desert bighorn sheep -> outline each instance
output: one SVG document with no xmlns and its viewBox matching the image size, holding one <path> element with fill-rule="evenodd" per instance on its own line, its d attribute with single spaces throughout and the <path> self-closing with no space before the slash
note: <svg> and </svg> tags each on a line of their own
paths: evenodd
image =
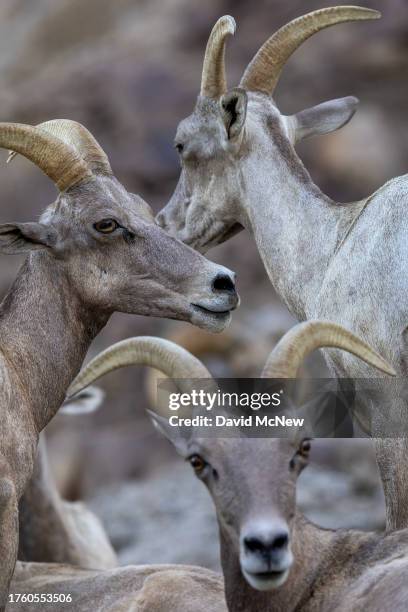
<svg viewBox="0 0 408 612">
<path fill-rule="evenodd" d="M 201 436 L 194 428 L 180 433 L 177 427 L 169 425 L 168 419 L 151 413 L 158 428 L 173 442 L 180 453 L 189 460 L 197 475 L 207 486 L 216 506 L 221 542 L 221 555 L 228 608 L 232 612 L 315 612 L 328 609 L 334 612 L 365 611 L 382 612 L 386 606 L 402 612 L 406 609 L 407 591 L 404 580 L 408 567 L 408 530 L 386 535 L 359 532 L 352 530 L 332 530 L 322 529 L 309 522 L 296 508 L 296 479 L 307 462 L 310 444 L 301 430 L 291 439 Z M 339 326 L 329 323 L 315 321 L 300 324 L 285 335 L 269 356 L 263 372 L 263 377 L 280 378 L 294 378 L 301 363 L 310 352 L 324 346 L 337 347 L 348 351 L 383 370 L 389 370 L 373 351 L 363 342 Z M 182 354 L 177 346 L 157 340 L 131 339 L 115 345 L 97 357 L 80 374 L 69 391 L 78 391 L 104 374 L 116 368 L 133 363 L 152 363 L 166 374 L 178 378 L 181 370 L 190 380 L 209 373 L 197 360 L 186 352 Z"/>
<path fill-rule="evenodd" d="M 316 186 L 294 150 L 296 142 L 308 136 L 330 132 L 344 125 L 354 114 L 358 100 L 350 97 L 324 103 L 291 116 L 282 115 L 271 97 L 287 60 L 303 41 L 322 29 L 340 22 L 380 17 L 379 13 L 365 8 L 344 6 L 319 10 L 298 18 L 283 27 L 265 42 L 245 71 L 239 88 L 228 90 L 225 77 L 224 54 L 226 38 L 235 32 L 235 21 L 226 15 L 215 24 L 206 49 L 200 94 L 193 114 L 179 124 L 175 140 L 182 166 L 179 183 L 170 201 L 157 218 L 162 227 L 194 248 L 204 251 L 245 228 L 253 235 L 271 282 L 292 313 L 300 320 L 319 318 L 332 320 L 352 330 L 381 352 L 395 367 L 399 375 L 407 376 L 408 281 L 405 266 L 408 256 L 406 201 L 408 177 L 403 176 L 390 181 L 371 196 L 357 202 L 342 204 L 333 201 Z M 388 528 L 408 527 L 408 440 L 378 440 L 374 443 L 386 497 Z M 372 410 L 368 403 L 361 404 L 354 416 L 365 427 L 368 413 L 372 416 L 372 434 L 384 439 L 390 419 L 406 419 L 406 403 L 390 392 L 379 409 Z M 337 377 L 362 378 L 369 375 L 366 366 L 351 356 L 337 351 L 325 351 L 327 362 Z"/>
<path fill-rule="evenodd" d="M 113 612 L 227 612 L 223 581 L 221 576 L 205 568 L 179 565 L 153 565 L 121 567 L 105 571 L 87 570 L 67 565 L 18 562 L 12 582 L 10 595 L 16 603 L 8 603 L 7 612 L 42 612 L 49 607 L 58 612 L 69 610 L 80 612 L 98 611 Z M 40 598 L 45 596 L 45 602 Z M 70 600 L 65 600 L 69 594 Z"/>
<path fill-rule="evenodd" d="M 99 570 L 117 567 L 119 562 L 100 521 L 82 502 L 69 502 L 61 498 L 50 468 L 44 431 L 40 437 L 37 457 L 33 473 L 19 504 L 19 547 L 18 560 L 29 562 L 56 563 L 78 566 L 82 568 Z M 88 387 L 85 394 L 81 394 L 71 401 L 64 404 L 62 409 L 71 414 L 82 414 L 92 412 L 101 405 L 104 395 L 101 390 L 95 387 Z"/>
<path fill-rule="evenodd" d="M 2 425 L 0 439 L 0 609 L 4 609 L 5 600 L 17 553 L 17 505 L 32 471 L 39 433 L 56 413 L 63 400 L 68 386 L 79 369 L 90 343 L 115 311 L 183 319 L 216 331 L 223 329 L 238 301 L 232 275 L 229 271 L 208 261 L 188 247 L 169 236 L 155 224 L 149 208 L 138 196 L 128 193 L 113 175 L 107 156 L 90 133 L 81 125 L 72 121 L 58 120 L 43 124 L 39 127 L 5 123 L 0 123 L 0 146 L 22 154 L 34 163 L 52 179 L 60 191 L 57 201 L 48 207 L 38 223 L 0 224 L 0 252 L 29 254 L 12 288 L 0 306 L 0 418 Z"/>
</svg>

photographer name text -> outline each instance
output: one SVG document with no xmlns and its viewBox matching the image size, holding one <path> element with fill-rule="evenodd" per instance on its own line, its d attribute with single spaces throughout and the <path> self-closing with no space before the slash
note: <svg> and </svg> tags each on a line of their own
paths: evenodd
<svg viewBox="0 0 408 612">
<path fill-rule="evenodd" d="M 271 417 L 256 415 L 243 416 L 234 418 L 226 417 L 222 415 L 218 415 L 214 417 L 202 416 L 198 416 L 190 418 L 179 417 L 178 415 L 172 415 L 169 419 L 169 425 L 175 427 L 202 427 L 206 428 L 219 427 L 237 427 L 241 428 L 264 427 L 302 427 L 304 423 L 304 418 L 292 418 L 284 416 L 275 416 Z"/>
</svg>

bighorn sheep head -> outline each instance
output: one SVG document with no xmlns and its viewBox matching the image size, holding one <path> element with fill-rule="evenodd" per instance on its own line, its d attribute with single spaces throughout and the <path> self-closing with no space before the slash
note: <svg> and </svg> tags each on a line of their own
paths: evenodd
<svg viewBox="0 0 408 612">
<path fill-rule="evenodd" d="M 173 442 L 177 449 L 191 464 L 196 474 L 208 488 L 216 506 L 222 535 L 227 538 L 239 556 L 242 572 L 251 586 L 259 590 L 270 590 L 286 582 L 293 562 L 291 547 L 291 530 L 295 512 L 295 484 L 298 476 L 307 463 L 310 440 L 296 436 L 292 439 L 228 438 L 210 437 L 200 438 L 193 428 L 187 433 L 172 425 L 164 417 L 151 413 L 155 425 Z M 209 371 L 192 355 L 171 342 L 157 338 L 133 338 L 114 345 L 92 360 L 72 383 L 68 394 L 73 395 L 112 370 L 133 364 L 148 365 L 160 370 L 167 376 L 185 381 L 176 380 L 183 392 L 191 388 L 191 379 L 203 378 L 210 379 Z M 336 347 L 350 352 L 378 369 L 391 375 L 396 373 L 386 361 L 361 340 L 340 326 L 322 321 L 310 321 L 294 327 L 278 344 L 268 358 L 262 376 L 280 378 L 294 378 L 304 358 L 313 350 L 324 347 Z"/>
<path fill-rule="evenodd" d="M 100 313 L 107 315 L 116 311 L 182 319 L 215 331 L 221 331 L 229 321 L 230 313 L 238 304 L 233 273 L 204 259 L 191 249 L 166 234 L 156 224 L 149 206 L 138 196 L 128 192 L 113 175 L 107 156 L 92 135 L 79 123 L 66 120 L 53 120 L 35 127 L 17 124 L 0 124 L 0 146 L 11 149 L 10 160 L 17 153 L 22 154 L 38 166 L 56 185 L 60 192 L 57 200 L 45 210 L 39 223 L 4 224 L 0 226 L 0 251 L 10 253 L 41 251 L 41 261 L 45 263 L 52 259 L 62 277 L 67 277 L 67 299 L 79 299 L 82 303 L 95 309 L 96 317 Z"/>
<path fill-rule="evenodd" d="M 352 97 L 329 101 L 291 116 L 282 115 L 273 101 L 272 96 L 283 68 L 294 51 L 308 38 L 322 29 L 342 22 L 376 19 L 381 15 L 376 11 L 355 6 L 342 6 L 321 9 L 295 19 L 280 29 L 265 42 L 248 66 L 237 88 L 227 89 L 224 56 L 227 38 L 236 31 L 233 17 L 225 16 L 217 21 L 210 36 L 205 54 L 200 93 L 193 113 L 179 124 L 175 139 L 175 146 L 179 153 L 182 168 L 178 185 L 170 201 L 157 217 L 159 224 L 189 245 L 203 252 L 209 248 L 224 241 L 248 225 L 248 212 L 246 208 L 249 187 L 263 191 L 263 182 L 272 180 L 268 170 L 273 164 L 283 168 L 293 157 L 292 145 L 305 137 L 334 131 L 346 124 L 354 114 L 358 100 Z M 268 166 L 262 168 L 262 161 Z"/>
</svg>

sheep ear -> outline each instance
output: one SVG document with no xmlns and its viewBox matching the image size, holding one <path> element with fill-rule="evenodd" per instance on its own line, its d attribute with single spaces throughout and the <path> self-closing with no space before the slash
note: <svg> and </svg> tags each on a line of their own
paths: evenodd
<svg viewBox="0 0 408 612">
<path fill-rule="evenodd" d="M 325 102 L 316 106 L 306 109 L 290 117 L 285 117 L 290 140 L 294 143 L 298 142 L 308 137 L 332 132 L 346 125 L 351 119 L 355 113 L 359 102 L 357 98 L 351 96 Z"/>
<path fill-rule="evenodd" d="M 40 223 L 23 223 L 19 224 L 4 224 L 0 225 L 0 252 L 11 254 L 16 254 L 28 252 L 34 250 L 44 250 L 51 249 L 56 245 L 58 237 L 55 229 Z"/>
<path fill-rule="evenodd" d="M 224 124 L 228 135 L 228 139 L 232 140 L 239 135 L 245 123 L 247 107 L 247 95 L 245 90 L 240 88 L 236 88 L 223 95 L 220 101 Z"/>
<path fill-rule="evenodd" d="M 59 411 L 60 414 L 69 415 L 80 415 L 92 413 L 98 410 L 101 406 L 105 397 L 105 393 L 98 387 L 94 386 L 90 386 L 85 389 L 73 397 L 65 400 Z"/>
<path fill-rule="evenodd" d="M 190 432 L 186 427 L 174 426 L 170 425 L 168 418 L 163 417 L 152 411 L 146 410 L 151 419 L 157 431 L 163 435 L 173 444 L 177 451 L 181 456 L 186 457 L 188 453 L 188 443 L 190 436 Z"/>
</svg>

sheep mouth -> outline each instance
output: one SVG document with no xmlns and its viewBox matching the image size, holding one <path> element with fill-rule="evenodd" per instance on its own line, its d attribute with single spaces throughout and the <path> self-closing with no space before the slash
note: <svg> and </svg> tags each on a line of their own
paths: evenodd
<svg viewBox="0 0 408 612">
<path fill-rule="evenodd" d="M 223 309 L 218 310 L 210 308 L 207 306 L 203 306 L 200 304 L 191 304 L 191 317 L 190 322 L 206 330 L 217 333 L 222 331 L 229 325 L 231 318 L 231 310 L 234 308 L 225 309 L 225 303 L 222 308 Z"/>
<path fill-rule="evenodd" d="M 199 304 L 192 304 L 193 308 L 201 312 L 211 316 L 217 316 L 221 317 L 229 315 L 232 309 L 234 308 L 232 308 L 225 310 L 217 310 L 216 308 L 212 309 L 206 307 Z"/>
<path fill-rule="evenodd" d="M 266 572 L 255 573 L 251 573 L 251 576 L 258 580 L 265 581 L 282 578 L 281 577 L 287 572 L 287 568 L 283 570 L 279 570 Z"/>
<path fill-rule="evenodd" d="M 244 577 L 251 587 L 260 591 L 267 591 L 275 589 L 283 585 L 286 581 L 289 574 L 289 568 L 281 570 L 273 570 L 265 572 L 254 573 L 243 570 Z"/>
</svg>

